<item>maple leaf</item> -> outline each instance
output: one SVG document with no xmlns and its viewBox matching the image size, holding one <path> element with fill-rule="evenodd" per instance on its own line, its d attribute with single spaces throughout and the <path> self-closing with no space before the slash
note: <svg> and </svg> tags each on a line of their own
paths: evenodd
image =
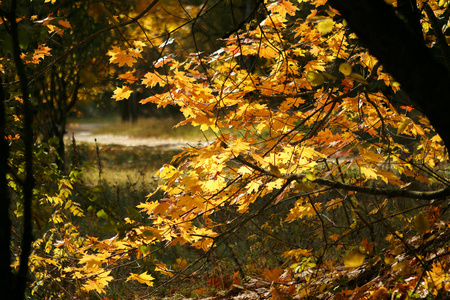
<svg viewBox="0 0 450 300">
<path fill-rule="evenodd" d="M 265 275 L 266 279 L 272 282 L 278 282 L 280 278 L 280 277 L 284 270 L 280 268 L 276 268 L 272 269 L 267 269 L 263 270 L 263 274 Z"/>
<path fill-rule="evenodd" d="M 40 63 L 40 59 L 42 59 L 46 56 L 51 56 L 50 52 L 51 48 L 48 47 L 43 45 L 39 45 L 37 50 L 36 48 L 32 57 L 32 63 L 38 64 Z"/>
<path fill-rule="evenodd" d="M 312 249 L 307 250 L 300 248 L 296 249 L 290 250 L 289 251 L 285 251 L 282 255 L 283 257 L 291 259 L 298 260 L 300 256 L 301 257 L 308 257 L 312 255 Z"/>
<path fill-rule="evenodd" d="M 85 267 L 89 269 L 91 268 L 95 268 L 100 266 L 106 261 L 106 257 L 109 255 L 106 253 L 100 253 L 98 254 L 86 254 L 80 259 L 79 263 L 81 264 L 85 264 Z"/>
<path fill-rule="evenodd" d="M 125 80 L 127 83 L 132 84 L 137 81 L 137 79 L 134 75 L 132 71 L 127 71 L 126 73 L 122 74 L 121 74 L 117 77 L 122 80 Z"/>
<path fill-rule="evenodd" d="M 131 274 L 127 279 L 126 281 L 135 280 L 136 280 L 141 283 L 145 284 L 149 286 L 153 286 L 153 283 L 154 277 L 152 277 L 149 273 L 148 275 L 146 270 L 145 272 L 140 274 L 130 273 Z"/>
<path fill-rule="evenodd" d="M 112 63 L 116 63 L 120 67 L 126 65 L 130 67 L 137 61 L 136 58 L 138 55 L 135 51 L 131 51 L 129 54 L 126 50 L 123 50 L 118 47 L 114 46 L 113 49 L 108 51 L 107 53 L 110 57 L 111 55 L 110 62 Z"/>
<path fill-rule="evenodd" d="M 137 40 L 133 42 L 134 47 L 138 48 L 142 48 L 147 46 L 148 45 L 143 42 L 138 40 Z"/>
<path fill-rule="evenodd" d="M 261 182 L 259 181 L 252 181 L 248 183 L 246 187 L 247 188 L 247 192 L 250 193 L 256 192 L 258 191 L 260 186 L 261 186 Z"/>
<path fill-rule="evenodd" d="M 378 179 L 376 178 L 380 175 L 372 168 L 368 167 L 363 167 L 363 165 L 360 169 L 362 174 L 364 174 L 366 177 L 366 179 Z"/>
<path fill-rule="evenodd" d="M 123 87 L 119 87 L 114 90 L 114 95 L 111 97 L 117 101 L 123 100 L 129 98 L 132 92 L 129 88 L 130 87 L 125 86 Z"/>
<path fill-rule="evenodd" d="M 142 83 L 151 88 L 154 87 L 159 84 L 161 87 L 164 86 L 164 83 L 162 79 L 162 76 L 155 71 L 156 72 L 148 72 L 144 75 L 144 79 L 142 79 Z"/>
<path fill-rule="evenodd" d="M 148 213 L 149 214 L 151 214 L 154 210 L 160 203 L 157 201 L 153 201 L 151 202 L 146 202 L 140 203 L 140 204 L 136 206 L 142 210 L 140 211 L 144 211 Z"/>
<path fill-rule="evenodd" d="M 108 276 L 111 271 L 106 271 L 99 274 L 92 279 L 87 280 L 85 284 L 83 284 L 83 286 L 86 290 L 88 292 L 92 290 L 94 290 L 98 292 L 99 293 L 105 293 L 105 292 L 104 288 L 108 285 L 110 281 L 114 279 L 112 276 Z"/>
<path fill-rule="evenodd" d="M 281 0 L 274 3 L 268 6 L 268 9 L 273 13 L 278 13 L 281 17 L 285 18 L 286 14 L 292 15 L 295 15 L 295 11 L 299 9 L 295 6 L 289 1 L 285 0 Z"/>
<path fill-rule="evenodd" d="M 72 28 L 70 24 L 67 20 L 59 20 L 58 23 L 59 24 L 64 27 L 67 28 Z"/>
<path fill-rule="evenodd" d="M 333 29 L 334 25 L 334 21 L 330 18 L 328 18 L 318 24 L 318 31 L 323 34 L 325 34 L 330 33 Z"/>
<path fill-rule="evenodd" d="M 156 263 L 155 271 L 159 272 L 165 275 L 168 275 L 169 277 L 173 277 L 173 271 L 169 270 L 166 264 L 162 263 L 158 263 L 157 265 Z"/>
</svg>

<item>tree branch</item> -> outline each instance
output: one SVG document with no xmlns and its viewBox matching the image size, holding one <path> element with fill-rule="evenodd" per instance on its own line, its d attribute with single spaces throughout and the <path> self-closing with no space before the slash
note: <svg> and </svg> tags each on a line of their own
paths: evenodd
<svg viewBox="0 0 450 300">
<path fill-rule="evenodd" d="M 434 12 L 427 2 L 424 5 L 424 9 L 432 26 L 433 31 L 436 36 L 436 37 L 438 44 L 442 51 L 446 62 L 447 68 L 450 68 L 450 48 L 447 43 L 446 38 L 441 29 L 441 27 L 438 20 L 435 15 Z"/>
<path fill-rule="evenodd" d="M 410 198 L 425 200 L 430 200 L 444 198 L 450 195 L 450 187 L 446 187 L 435 191 L 416 191 L 400 189 L 371 187 L 360 186 L 342 183 L 338 181 L 319 178 L 309 182 L 320 185 L 342 190 L 359 192 L 366 194 L 384 196 L 391 198 L 395 197 Z M 245 159 L 243 156 L 239 155 L 236 160 L 256 171 L 260 172 L 261 174 L 277 178 L 281 178 L 285 179 L 289 182 L 296 181 L 302 181 L 307 175 L 303 173 L 295 174 L 289 174 L 282 176 L 278 176 L 265 169 L 254 164 Z"/>
</svg>

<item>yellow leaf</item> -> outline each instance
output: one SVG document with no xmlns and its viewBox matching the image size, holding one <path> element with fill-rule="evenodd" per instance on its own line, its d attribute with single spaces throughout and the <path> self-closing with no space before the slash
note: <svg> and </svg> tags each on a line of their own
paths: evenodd
<svg viewBox="0 0 450 300">
<path fill-rule="evenodd" d="M 258 191 L 261 184 L 261 182 L 259 181 L 252 181 L 248 183 L 246 187 L 248 189 L 247 192 L 248 193 L 256 192 Z"/>
<path fill-rule="evenodd" d="M 339 71 L 346 76 L 349 76 L 352 72 L 352 67 L 347 63 L 342 63 L 339 67 Z"/>
<path fill-rule="evenodd" d="M 378 175 L 374 169 L 366 167 L 361 167 L 361 173 L 365 175 L 366 179 L 377 179 Z"/>
<path fill-rule="evenodd" d="M 134 47 L 138 48 L 142 48 L 147 46 L 144 42 L 137 40 L 133 42 Z"/>
<path fill-rule="evenodd" d="M 323 34 L 326 34 L 332 31 L 334 26 L 334 21 L 330 18 L 326 18 L 326 19 L 318 24 L 318 31 Z"/>
<path fill-rule="evenodd" d="M 315 86 L 323 84 L 324 80 L 324 76 L 316 72 L 312 71 L 308 71 L 306 77 L 307 80 L 310 84 Z"/>
<path fill-rule="evenodd" d="M 158 263 L 157 265 L 156 263 L 155 271 L 159 272 L 165 275 L 168 275 L 169 277 L 173 277 L 172 271 L 168 269 L 167 265 L 163 263 Z"/>
<path fill-rule="evenodd" d="M 132 280 L 136 280 L 141 283 L 145 284 L 149 286 L 153 286 L 153 283 L 154 277 L 153 277 L 149 274 L 147 274 L 147 270 L 146 272 L 145 272 L 141 274 L 130 273 L 132 274 L 128 277 L 126 281 Z"/>
<path fill-rule="evenodd" d="M 187 263 L 186 259 L 182 258 L 177 258 L 176 260 L 176 264 L 174 266 L 175 269 L 180 270 L 181 270 L 187 267 L 188 265 L 188 261 Z"/>
<path fill-rule="evenodd" d="M 312 255 L 312 249 L 307 250 L 300 248 L 292 250 L 288 251 L 287 251 L 282 254 L 283 257 L 291 259 L 297 259 L 300 257 L 308 257 Z"/>
<path fill-rule="evenodd" d="M 121 88 L 119 88 L 119 87 L 114 90 L 114 95 L 111 97 L 117 101 L 123 100 L 129 98 L 132 92 L 129 88 L 130 87 L 125 86 Z"/>
<path fill-rule="evenodd" d="M 386 255 L 384 258 L 384 262 L 389 265 L 391 265 L 395 263 L 396 261 L 396 260 L 393 256 L 389 255 Z"/>
<path fill-rule="evenodd" d="M 306 179 L 310 181 L 312 181 L 316 180 L 316 178 L 314 174 L 312 173 L 307 173 L 305 176 Z"/>
<path fill-rule="evenodd" d="M 280 5 L 284 7 L 286 13 L 293 16 L 294 14 L 295 16 L 295 11 L 299 9 L 290 2 L 285 0 L 281 0 L 283 1 L 280 1 Z"/>
<path fill-rule="evenodd" d="M 353 268 L 361 266 L 364 263 L 365 255 L 358 251 L 354 251 L 349 253 L 344 257 L 344 263 L 345 267 L 349 268 Z"/>
<path fill-rule="evenodd" d="M 86 290 L 88 292 L 92 290 L 94 290 L 98 292 L 99 293 L 105 293 L 104 287 L 106 287 L 112 279 L 115 279 L 111 276 L 108 276 L 111 271 L 107 271 L 102 273 L 101 273 L 92 279 L 87 280 L 85 284 L 83 284 L 83 286 Z"/>
<path fill-rule="evenodd" d="M 361 75 L 356 73 L 352 73 L 348 76 L 351 78 L 356 81 L 364 84 L 367 85 L 368 83 L 365 78 Z"/>
<path fill-rule="evenodd" d="M 106 260 L 105 254 L 99 254 L 101 253 L 97 254 L 86 254 L 80 259 L 79 263 L 82 264 L 86 264 L 85 267 L 86 269 L 95 268 L 101 266 L 103 262 L 107 261 Z"/>
<path fill-rule="evenodd" d="M 148 87 L 154 87 L 159 84 L 161 87 L 164 86 L 163 79 L 162 81 L 162 76 L 156 72 L 152 73 L 153 72 L 149 72 L 145 74 L 144 79 L 142 79 L 142 83 L 146 85 Z"/>
<path fill-rule="evenodd" d="M 400 125 L 397 130 L 397 135 L 402 133 L 408 126 L 410 123 L 411 125 L 412 119 L 408 118 L 406 118 Z"/>
<path fill-rule="evenodd" d="M 128 52 L 125 50 L 123 50 L 118 47 L 113 47 L 113 49 L 108 51 L 107 55 L 111 56 L 110 61 L 112 63 L 116 63 L 120 67 L 126 65 L 130 67 L 137 61 L 135 58 L 139 56 L 133 51 Z"/>
<path fill-rule="evenodd" d="M 118 76 L 119 79 L 124 80 L 128 83 L 131 84 L 137 81 L 137 79 L 133 74 L 133 72 L 129 71 L 127 71 L 127 72 Z"/>
<path fill-rule="evenodd" d="M 407 266 L 405 262 L 397 262 L 392 265 L 392 269 L 395 271 L 401 270 L 405 268 Z"/>
</svg>

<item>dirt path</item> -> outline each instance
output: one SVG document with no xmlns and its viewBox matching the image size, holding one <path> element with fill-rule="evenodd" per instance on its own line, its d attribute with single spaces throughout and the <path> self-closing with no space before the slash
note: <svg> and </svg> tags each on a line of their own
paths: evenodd
<svg viewBox="0 0 450 300">
<path fill-rule="evenodd" d="M 95 131 L 101 127 L 108 126 L 103 123 L 88 123 L 86 124 L 81 124 L 71 125 L 67 127 L 66 139 L 71 139 L 73 135 L 78 143 L 94 143 L 96 142 L 101 145 L 105 145 L 136 146 L 141 146 L 152 147 L 163 150 L 176 150 L 186 146 L 199 146 L 204 144 L 203 142 L 181 139 L 142 138 L 138 138 L 126 136 L 107 134 L 95 134 Z"/>
</svg>

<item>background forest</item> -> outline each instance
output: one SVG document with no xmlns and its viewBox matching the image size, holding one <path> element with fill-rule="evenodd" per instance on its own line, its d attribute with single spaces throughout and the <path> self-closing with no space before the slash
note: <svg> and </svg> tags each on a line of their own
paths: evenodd
<svg viewBox="0 0 450 300">
<path fill-rule="evenodd" d="M 447 299 L 450 292 L 449 204 L 450 190 L 448 155 L 450 140 L 450 0 L 132 0 L 126 1 L 4 0 L 0 1 L 0 206 L 0 292 L 5 299 L 373 299 Z M 125 143 L 78 140 L 75 132 L 95 122 L 91 137 L 109 134 Z M 133 137 L 161 141 L 151 147 L 131 145 Z"/>
</svg>

